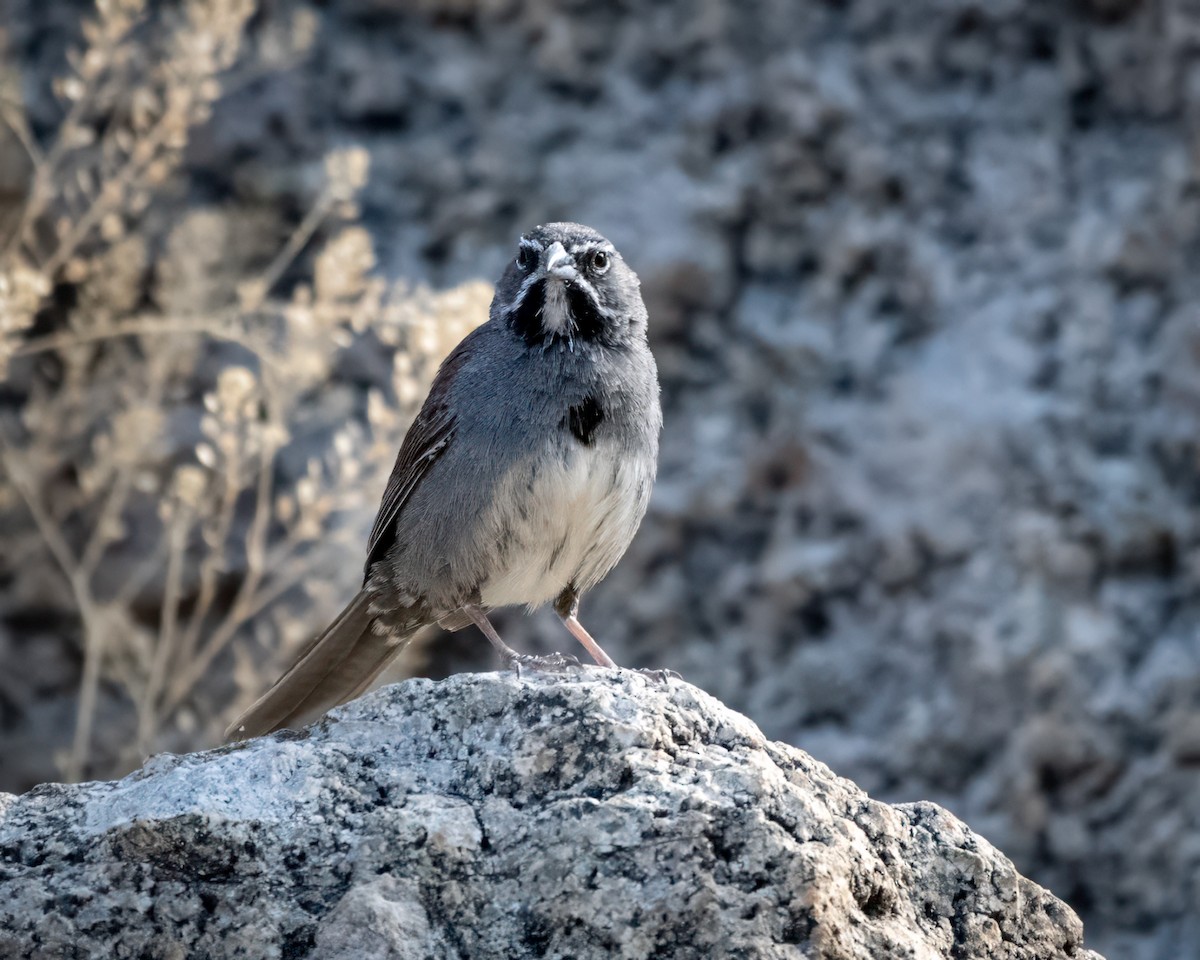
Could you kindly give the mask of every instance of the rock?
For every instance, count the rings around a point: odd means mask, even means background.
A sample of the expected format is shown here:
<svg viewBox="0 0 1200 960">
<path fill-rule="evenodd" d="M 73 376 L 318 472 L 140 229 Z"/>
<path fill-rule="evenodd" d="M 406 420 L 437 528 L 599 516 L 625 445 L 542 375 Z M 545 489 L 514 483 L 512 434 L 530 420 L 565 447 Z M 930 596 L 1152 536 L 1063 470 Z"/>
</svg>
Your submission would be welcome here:
<svg viewBox="0 0 1200 960">
<path fill-rule="evenodd" d="M 883 805 L 798 749 L 767 741 L 752 723 L 687 683 L 588 670 L 579 676 L 458 675 L 442 682 L 415 680 L 368 695 L 308 729 L 185 756 L 159 755 L 123 781 L 41 786 L 21 797 L 0 794 L 0 957 L 415 958 L 633 957 L 1006 958 L 1100 960 L 1082 945 L 1082 923 L 1060 900 L 1018 874 L 1009 859 L 933 803 Z"/>
</svg>

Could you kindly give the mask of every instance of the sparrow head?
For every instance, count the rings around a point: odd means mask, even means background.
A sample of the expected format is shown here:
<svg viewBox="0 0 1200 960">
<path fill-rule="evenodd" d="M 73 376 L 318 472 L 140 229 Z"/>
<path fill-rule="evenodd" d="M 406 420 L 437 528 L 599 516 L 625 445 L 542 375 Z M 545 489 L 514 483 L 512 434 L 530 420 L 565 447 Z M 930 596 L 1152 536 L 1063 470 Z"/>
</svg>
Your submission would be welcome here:
<svg viewBox="0 0 1200 960">
<path fill-rule="evenodd" d="M 646 313 L 636 276 L 610 242 L 590 227 L 563 222 L 540 225 L 521 237 L 515 255 L 498 283 L 491 316 L 506 324 L 531 345 L 548 347 L 557 341 L 574 350 L 577 344 L 598 343 L 613 346 L 645 332 Z"/>
</svg>

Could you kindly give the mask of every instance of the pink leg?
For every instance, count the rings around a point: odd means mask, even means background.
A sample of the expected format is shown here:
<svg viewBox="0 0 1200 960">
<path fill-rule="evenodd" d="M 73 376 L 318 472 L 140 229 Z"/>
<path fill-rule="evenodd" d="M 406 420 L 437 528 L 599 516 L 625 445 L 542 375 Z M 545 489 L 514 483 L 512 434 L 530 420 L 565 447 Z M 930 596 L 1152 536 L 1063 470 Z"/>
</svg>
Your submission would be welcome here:
<svg viewBox="0 0 1200 960">
<path fill-rule="evenodd" d="M 521 655 L 510 647 L 502 640 L 482 609 L 474 605 L 469 605 L 462 608 L 476 625 L 484 634 L 505 662 L 510 663 L 521 660 Z"/>
<path fill-rule="evenodd" d="M 511 648 L 502 640 L 482 609 L 474 605 L 469 605 L 462 608 L 465 612 L 484 634 L 507 666 L 512 667 L 520 677 L 524 667 L 533 670 L 558 672 L 570 668 L 577 668 L 581 665 L 575 657 L 556 653 L 540 657 L 521 654 Z"/>
<path fill-rule="evenodd" d="M 616 664 L 601 648 L 579 621 L 572 611 L 568 616 L 562 616 L 563 623 L 576 639 L 581 643 L 597 664 L 609 668 L 617 668 Z"/>
</svg>

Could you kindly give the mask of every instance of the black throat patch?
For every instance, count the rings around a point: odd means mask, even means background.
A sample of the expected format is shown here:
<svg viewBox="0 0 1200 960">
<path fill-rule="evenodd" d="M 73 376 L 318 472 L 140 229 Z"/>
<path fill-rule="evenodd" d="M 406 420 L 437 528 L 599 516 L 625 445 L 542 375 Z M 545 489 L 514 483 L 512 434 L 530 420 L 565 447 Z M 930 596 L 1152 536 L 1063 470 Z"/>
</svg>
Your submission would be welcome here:
<svg viewBox="0 0 1200 960">
<path fill-rule="evenodd" d="M 545 335 L 541 321 L 541 316 L 545 301 L 545 281 L 537 281 L 526 293 L 518 307 L 510 313 L 510 323 L 515 332 L 523 338 L 528 345 L 533 346 L 541 343 Z"/>
<path fill-rule="evenodd" d="M 586 446 L 591 446 L 595 439 L 595 433 L 605 416 L 604 412 L 598 401 L 593 396 L 588 396 L 580 403 L 569 408 L 563 424 L 579 442 Z"/>
<path fill-rule="evenodd" d="M 565 293 L 571 321 L 566 330 L 553 334 L 544 329 L 542 314 L 545 307 L 545 280 L 539 280 L 531 286 L 518 307 L 509 314 L 509 321 L 513 329 L 529 346 L 544 345 L 547 337 L 560 338 L 564 340 L 598 340 L 604 330 L 604 319 L 588 294 L 576 284 L 568 282 Z"/>
<path fill-rule="evenodd" d="M 598 340 L 604 331 L 604 319 L 591 298 L 584 290 L 574 283 L 567 283 L 567 299 L 574 322 L 573 336 L 585 340 Z"/>
</svg>

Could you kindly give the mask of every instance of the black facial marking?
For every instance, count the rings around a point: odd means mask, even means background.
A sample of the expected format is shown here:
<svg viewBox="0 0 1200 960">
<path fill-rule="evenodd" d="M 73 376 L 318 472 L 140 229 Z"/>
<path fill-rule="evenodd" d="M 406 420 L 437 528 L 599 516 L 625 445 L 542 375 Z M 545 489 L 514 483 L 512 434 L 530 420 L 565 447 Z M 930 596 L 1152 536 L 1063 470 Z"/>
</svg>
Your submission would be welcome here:
<svg viewBox="0 0 1200 960">
<path fill-rule="evenodd" d="M 574 284 L 569 284 L 567 288 L 567 301 L 575 322 L 574 336 L 583 340 L 595 340 L 602 334 L 604 327 L 604 319 L 598 310 L 591 297 L 581 288 Z"/>
<path fill-rule="evenodd" d="M 566 291 L 566 302 L 574 324 L 556 336 L 577 340 L 590 341 L 600 339 L 604 332 L 605 321 L 590 296 L 576 284 L 568 283 Z M 530 346 L 543 345 L 549 333 L 544 329 L 542 313 L 545 303 L 545 280 L 539 280 L 529 288 L 519 306 L 510 313 L 510 323 L 515 332 Z"/>
<path fill-rule="evenodd" d="M 522 337 L 530 347 L 541 344 L 545 336 L 541 316 L 545 300 L 545 280 L 539 280 L 530 287 L 519 306 L 510 315 L 510 322 L 515 332 Z"/>
<path fill-rule="evenodd" d="M 605 415 L 603 410 L 594 397 L 589 396 L 580 403 L 569 408 L 563 424 L 584 446 L 591 446 L 594 441 L 595 431 L 603 420 Z"/>
</svg>

